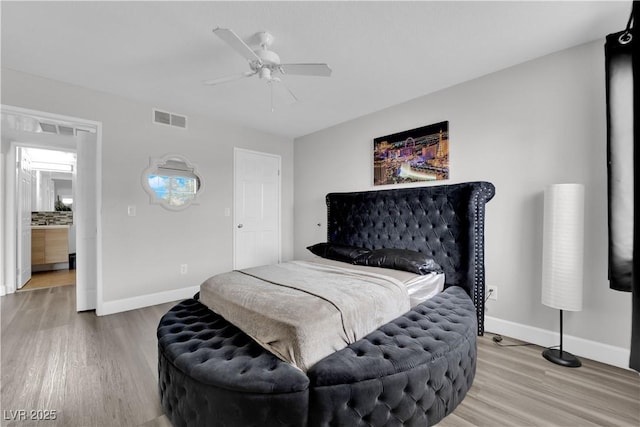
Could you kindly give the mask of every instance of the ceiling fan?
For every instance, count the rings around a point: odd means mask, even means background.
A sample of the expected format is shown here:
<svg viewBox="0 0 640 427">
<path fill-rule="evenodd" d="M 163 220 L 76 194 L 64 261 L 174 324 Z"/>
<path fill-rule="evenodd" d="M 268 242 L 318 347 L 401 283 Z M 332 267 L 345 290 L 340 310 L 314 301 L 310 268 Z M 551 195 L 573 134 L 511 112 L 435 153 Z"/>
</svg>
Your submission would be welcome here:
<svg viewBox="0 0 640 427">
<path fill-rule="evenodd" d="M 277 76 L 278 74 L 287 75 L 318 76 L 329 77 L 332 71 L 326 63 L 304 63 L 282 64 L 278 55 L 269 49 L 275 38 L 269 33 L 264 31 L 256 34 L 257 46 L 253 49 L 231 30 L 223 28 L 217 28 L 212 31 L 215 34 L 249 62 L 250 70 L 239 74 L 204 81 L 203 84 L 212 86 L 237 80 L 256 75 L 260 78 L 265 80 L 273 87 L 272 82 L 280 83 L 281 79 Z M 297 102 L 295 95 L 287 88 L 288 94 Z"/>
</svg>

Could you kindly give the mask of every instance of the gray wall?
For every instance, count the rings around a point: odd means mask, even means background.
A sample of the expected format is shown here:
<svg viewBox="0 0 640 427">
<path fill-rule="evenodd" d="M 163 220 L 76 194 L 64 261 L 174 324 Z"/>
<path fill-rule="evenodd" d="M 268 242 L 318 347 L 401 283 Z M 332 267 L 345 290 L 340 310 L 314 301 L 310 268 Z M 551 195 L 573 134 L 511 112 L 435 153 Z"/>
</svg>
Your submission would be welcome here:
<svg viewBox="0 0 640 427">
<path fill-rule="evenodd" d="M 238 147 L 282 155 L 282 258 L 291 259 L 293 251 L 293 148 L 291 139 L 272 135 L 190 114 L 187 130 L 151 124 L 152 107 L 172 111 L 171 106 L 142 104 L 134 101 L 10 70 L 2 69 L 2 103 L 15 106 L 98 121 L 103 123 L 102 179 L 103 293 L 105 302 L 114 301 L 199 285 L 208 276 L 232 269 L 232 217 L 224 217 L 224 208 L 232 208 L 233 147 Z M 180 212 L 170 212 L 157 205 L 151 205 L 141 185 L 141 173 L 148 166 L 150 156 L 159 157 L 169 153 L 181 154 L 196 164 L 204 179 L 206 187 L 199 204 Z M 137 217 L 126 216 L 128 205 L 137 206 Z M 188 275 L 180 275 L 180 263 L 189 265 Z"/>
<path fill-rule="evenodd" d="M 502 320 L 550 331 L 558 330 L 558 312 L 541 304 L 542 198 L 545 186 L 552 183 L 579 182 L 586 186 L 584 311 L 565 314 L 565 334 L 622 348 L 629 349 L 631 306 L 630 295 L 609 290 L 607 281 L 606 162 L 605 87 L 603 41 L 598 41 L 537 59 L 295 140 L 295 257 L 307 258 L 306 246 L 326 239 L 324 195 L 333 191 L 369 190 L 373 188 L 372 153 L 372 138 L 445 120 L 449 121 L 451 179 L 445 183 L 485 180 L 495 183 L 497 194 L 487 207 L 486 240 L 487 283 L 499 287 L 498 301 L 488 301 L 487 315 Z"/>
</svg>

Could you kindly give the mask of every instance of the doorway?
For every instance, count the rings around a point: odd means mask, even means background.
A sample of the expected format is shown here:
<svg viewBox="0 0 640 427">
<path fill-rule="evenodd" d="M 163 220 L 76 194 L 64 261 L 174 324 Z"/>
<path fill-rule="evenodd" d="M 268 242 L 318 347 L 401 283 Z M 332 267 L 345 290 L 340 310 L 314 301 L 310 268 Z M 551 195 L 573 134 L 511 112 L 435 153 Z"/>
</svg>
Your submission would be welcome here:
<svg viewBox="0 0 640 427">
<path fill-rule="evenodd" d="M 234 255 L 233 259 L 234 269 L 239 269 L 268 264 L 279 263 L 281 259 L 280 211 L 281 185 L 280 171 L 281 167 L 281 157 L 277 155 L 242 149 L 234 148 Z"/>
<path fill-rule="evenodd" d="M 100 315 L 101 282 L 99 273 L 101 266 L 99 248 L 100 230 L 99 223 L 101 192 L 100 178 L 101 174 L 100 166 L 101 124 L 94 121 L 2 105 L 2 152 L 4 159 L 2 166 L 2 178 L 5 182 L 2 198 L 5 203 L 0 210 L 3 225 L 4 255 L 0 261 L 0 275 L 3 279 L 1 294 L 16 292 L 19 272 L 18 240 L 23 238 L 17 222 L 19 197 L 16 179 L 16 163 L 18 147 L 26 146 L 34 148 L 53 149 L 75 152 L 77 157 L 76 186 L 73 193 L 76 252 L 76 310 L 81 311 L 96 309 Z"/>
<path fill-rule="evenodd" d="M 75 152 L 36 148 L 18 145 L 17 150 L 17 205 L 21 208 L 17 226 L 19 238 L 17 239 L 18 273 L 17 289 L 24 291 L 53 287 L 75 285 L 76 281 L 75 268 L 76 251 L 74 213 L 74 198 L 77 164 Z"/>
</svg>

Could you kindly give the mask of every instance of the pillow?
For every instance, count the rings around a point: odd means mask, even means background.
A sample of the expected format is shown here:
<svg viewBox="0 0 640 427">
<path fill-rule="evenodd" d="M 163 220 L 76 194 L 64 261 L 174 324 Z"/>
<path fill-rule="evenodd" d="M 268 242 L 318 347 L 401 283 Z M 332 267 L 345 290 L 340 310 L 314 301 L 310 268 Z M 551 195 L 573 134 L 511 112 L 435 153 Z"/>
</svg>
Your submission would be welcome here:
<svg viewBox="0 0 640 427">
<path fill-rule="evenodd" d="M 358 257 L 369 254 L 371 250 L 365 248 L 333 243 L 318 243 L 306 248 L 316 255 L 324 258 L 351 263 Z"/>
<path fill-rule="evenodd" d="M 436 263 L 433 259 L 419 252 L 405 249 L 386 248 L 374 250 L 367 254 L 364 254 L 355 259 L 353 263 L 357 265 L 362 265 L 387 268 L 407 271 L 422 275 L 434 272 L 440 273 L 443 271 L 440 265 Z"/>
</svg>

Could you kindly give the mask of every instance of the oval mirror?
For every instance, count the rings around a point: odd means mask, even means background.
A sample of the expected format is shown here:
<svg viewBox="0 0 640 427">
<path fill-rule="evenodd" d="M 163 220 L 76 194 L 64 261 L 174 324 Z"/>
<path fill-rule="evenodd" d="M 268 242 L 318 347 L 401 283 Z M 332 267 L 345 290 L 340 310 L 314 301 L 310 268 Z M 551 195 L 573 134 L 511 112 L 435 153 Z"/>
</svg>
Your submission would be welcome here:
<svg viewBox="0 0 640 427">
<path fill-rule="evenodd" d="M 150 166 L 143 172 L 142 179 L 142 186 L 149 195 L 151 203 L 159 204 L 165 208 L 171 210 L 181 210 L 186 208 L 192 204 L 196 204 L 199 196 L 202 193 L 204 184 L 196 166 L 180 155 L 171 154 L 158 159 L 150 158 Z"/>
</svg>

